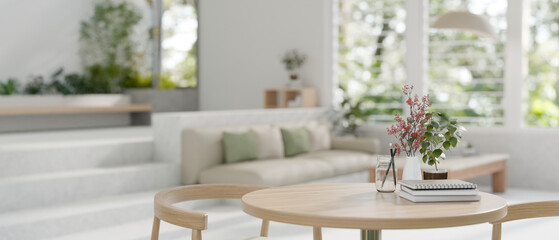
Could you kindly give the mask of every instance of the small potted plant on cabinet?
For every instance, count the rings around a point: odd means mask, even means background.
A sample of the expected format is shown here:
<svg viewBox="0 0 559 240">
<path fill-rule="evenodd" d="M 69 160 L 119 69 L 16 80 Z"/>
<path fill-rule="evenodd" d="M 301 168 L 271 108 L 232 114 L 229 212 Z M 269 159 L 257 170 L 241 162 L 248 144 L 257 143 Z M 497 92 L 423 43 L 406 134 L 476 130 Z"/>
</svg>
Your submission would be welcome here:
<svg viewBox="0 0 559 240">
<path fill-rule="evenodd" d="M 307 58 L 308 57 L 304 54 L 299 53 L 296 49 L 294 49 L 287 52 L 286 52 L 282 59 L 282 63 L 284 64 L 286 69 L 289 73 L 290 80 L 288 85 L 297 87 L 302 85 L 300 80 L 299 79 L 299 75 L 298 71 L 302 66 L 305 62 Z"/>
</svg>

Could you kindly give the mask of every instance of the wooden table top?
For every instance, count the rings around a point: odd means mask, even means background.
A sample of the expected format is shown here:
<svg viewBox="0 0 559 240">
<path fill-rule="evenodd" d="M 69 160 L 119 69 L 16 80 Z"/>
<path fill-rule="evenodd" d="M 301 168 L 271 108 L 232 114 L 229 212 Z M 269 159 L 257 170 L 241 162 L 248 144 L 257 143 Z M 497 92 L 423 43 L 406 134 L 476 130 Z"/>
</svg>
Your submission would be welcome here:
<svg viewBox="0 0 559 240">
<path fill-rule="evenodd" d="M 487 193 L 481 193 L 481 202 L 450 202 L 428 203 L 414 203 L 399 197 L 394 193 L 378 193 L 373 183 L 335 183 L 331 184 L 314 184 L 277 187 L 265 189 L 249 193 L 242 197 L 242 209 L 248 214 L 263 219 L 280 222 L 302 225 L 325 227 L 377 230 L 386 229 L 407 229 L 430 228 L 459 226 L 490 222 L 503 218 L 507 212 L 507 203 L 503 198 Z"/>
</svg>

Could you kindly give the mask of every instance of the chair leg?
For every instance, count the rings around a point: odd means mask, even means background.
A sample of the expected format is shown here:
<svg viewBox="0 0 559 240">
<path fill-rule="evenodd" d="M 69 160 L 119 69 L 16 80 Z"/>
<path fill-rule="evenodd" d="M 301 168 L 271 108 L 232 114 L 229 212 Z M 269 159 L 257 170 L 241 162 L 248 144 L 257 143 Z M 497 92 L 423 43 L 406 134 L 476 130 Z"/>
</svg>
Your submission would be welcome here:
<svg viewBox="0 0 559 240">
<path fill-rule="evenodd" d="M 261 232 L 260 236 L 263 237 L 268 237 L 269 227 L 269 223 L 271 223 L 267 220 L 262 220 Z"/>
<path fill-rule="evenodd" d="M 197 230 L 193 229 L 192 232 L 192 240 L 202 240 L 202 237 L 201 230 Z"/>
<path fill-rule="evenodd" d="M 160 219 L 159 219 L 156 217 L 154 217 L 151 240 L 158 240 L 159 235 L 160 223 Z"/>
<path fill-rule="evenodd" d="M 313 239 L 316 240 L 322 240 L 322 236 L 321 227 L 313 227 Z"/>
<path fill-rule="evenodd" d="M 492 240 L 501 240 L 501 232 L 502 224 L 500 223 L 495 223 L 497 224 L 493 224 L 492 236 Z"/>
</svg>

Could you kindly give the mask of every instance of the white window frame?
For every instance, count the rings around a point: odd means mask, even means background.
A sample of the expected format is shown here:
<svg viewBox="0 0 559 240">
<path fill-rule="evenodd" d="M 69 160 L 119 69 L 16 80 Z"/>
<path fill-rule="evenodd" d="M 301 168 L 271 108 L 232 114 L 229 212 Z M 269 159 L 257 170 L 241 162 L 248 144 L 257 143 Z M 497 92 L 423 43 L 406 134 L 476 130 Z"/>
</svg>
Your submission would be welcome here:
<svg viewBox="0 0 559 240">
<path fill-rule="evenodd" d="M 526 97 L 523 90 L 523 84 L 528 72 L 528 66 L 526 60 L 525 53 L 529 35 L 527 23 L 530 14 L 529 5 L 529 0 L 508 0 L 507 15 L 507 40 L 505 46 L 504 97 L 502 102 L 504 111 L 504 124 L 500 126 L 482 127 L 471 126 L 475 129 L 479 128 L 484 129 L 492 128 L 497 129 L 518 130 L 524 127 L 524 114 L 526 107 L 525 101 Z M 405 59 L 407 79 L 406 84 L 413 84 L 420 94 L 424 95 L 428 93 L 428 53 L 429 41 L 428 37 L 429 29 L 429 4 L 428 0 L 406 0 L 405 8 L 406 10 L 406 55 Z M 404 108 L 406 115 L 408 110 Z M 334 54 L 334 60 L 337 53 Z"/>
</svg>

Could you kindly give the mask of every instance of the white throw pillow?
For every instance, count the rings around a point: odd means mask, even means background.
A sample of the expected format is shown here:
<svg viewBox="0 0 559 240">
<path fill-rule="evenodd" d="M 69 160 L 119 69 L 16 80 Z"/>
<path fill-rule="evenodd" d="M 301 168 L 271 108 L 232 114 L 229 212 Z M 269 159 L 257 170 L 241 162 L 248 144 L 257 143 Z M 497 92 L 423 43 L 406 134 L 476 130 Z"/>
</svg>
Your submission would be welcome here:
<svg viewBox="0 0 559 240">
<path fill-rule="evenodd" d="M 311 142 L 311 151 L 327 150 L 331 149 L 331 129 L 329 123 L 320 123 L 314 122 L 305 126 L 305 127 L 309 133 L 310 138 Z"/>
<path fill-rule="evenodd" d="M 274 158 L 284 158 L 284 149 L 282 137 L 281 132 L 279 127 L 273 126 L 258 126 L 251 129 L 256 133 L 259 149 L 259 159 Z"/>
</svg>

